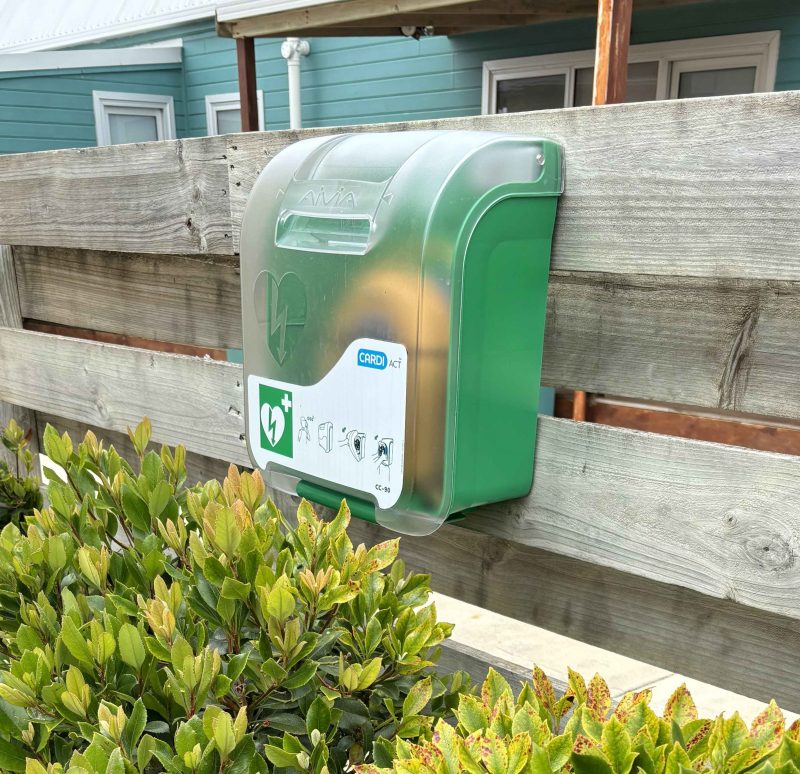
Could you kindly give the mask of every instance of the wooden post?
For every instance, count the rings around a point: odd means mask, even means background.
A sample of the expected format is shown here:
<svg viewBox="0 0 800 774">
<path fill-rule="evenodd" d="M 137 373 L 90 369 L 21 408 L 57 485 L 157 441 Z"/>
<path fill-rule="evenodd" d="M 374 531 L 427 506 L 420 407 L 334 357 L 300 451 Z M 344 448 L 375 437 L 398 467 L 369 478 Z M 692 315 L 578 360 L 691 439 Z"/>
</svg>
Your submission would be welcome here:
<svg viewBox="0 0 800 774">
<path fill-rule="evenodd" d="M 593 105 L 604 105 L 624 102 L 626 93 L 628 60 L 632 7 L 633 0 L 598 0 L 596 47 L 593 92 Z M 586 421 L 587 393 L 578 389 L 573 395 L 573 420 Z"/>
<path fill-rule="evenodd" d="M 236 40 L 237 52 L 238 76 L 242 127 L 242 131 L 258 131 L 259 127 L 254 39 L 250 38 L 239 38 Z"/>
<path fill-rule="evenodd" d="M 621 103 L 625 100 L 632 7 L 632 0 L 598 0 L 597 32 L 593 95 L 593 105 L 599 105 Z"/>
<path fill-rule="evenodd" d="M 22 319 L 13 256 L 11 247 L 7 245 L 0 245 L 0 327 L 22 328 Z M 33 430 L 30 449 L 36 453 L 38 446 L 34 412 L 2 401 L 0 399 L 0 430 L 13 418 L 25 431 Z M 13 465 L 13 461 L 9 453 L 0 444 L 0 459 L 4 459 Z"/>
</svg>

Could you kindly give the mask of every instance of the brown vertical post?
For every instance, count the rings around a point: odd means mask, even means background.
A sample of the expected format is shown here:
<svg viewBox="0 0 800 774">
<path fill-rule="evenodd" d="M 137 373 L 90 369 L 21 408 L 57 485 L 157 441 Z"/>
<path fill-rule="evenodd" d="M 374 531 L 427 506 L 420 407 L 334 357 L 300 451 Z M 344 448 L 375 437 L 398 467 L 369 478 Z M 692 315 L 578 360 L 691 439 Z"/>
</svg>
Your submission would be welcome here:
<svg viewBox="0 0 800 774">
<path fill-rule="evenodd" d="M 258 131 L 259 127 L 254 42 L 254 38 L 239 38 L 236 40 L 237 52 L 238 76 L 242 127 L 242 131 Z"/>
<path fill-rule="evenodd" d="M 12 248 L 7 245 L 0 245 L 0 327 L 22 328 L 23 324 Z M 13 418 L 26 432 L 32 429 L 33 435 L 29 449 L 34 453 L 38 451 L 38 444 L 35 413 L 29 410 L 6 403 L 0 400 L 0 431 Z M 0 444 L 0 460 L 5 460 L 15 471 L 15 460 Z"/>
<path fill-rule="evenodd" d="M 624 102 L 626 93 L 629 43 L 633 0 L 598 0 L 596 47 L 593 93 L 593 105 L 611 104 Z M 585 391 L 575 391 L 573 395 L 573 420 L 583 421 L 586 419 L 587 395 Z"/>
<path fill-rule="evenodd" d="M 627 82 L 627 73 L 632 7 L 633 0 L 598 0 L 597 32 L 593 95 L 593 105 L 611 104 L 624 102 Z"/>
</svg>

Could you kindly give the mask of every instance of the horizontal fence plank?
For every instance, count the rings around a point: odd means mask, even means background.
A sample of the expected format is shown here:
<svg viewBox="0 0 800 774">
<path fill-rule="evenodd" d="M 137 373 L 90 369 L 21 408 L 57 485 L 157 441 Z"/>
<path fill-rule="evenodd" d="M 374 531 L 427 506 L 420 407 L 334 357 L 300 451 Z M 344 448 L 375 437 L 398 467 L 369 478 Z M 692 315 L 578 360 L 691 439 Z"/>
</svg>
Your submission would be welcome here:
<svg viewBox="0 0 800 774">
<path fill-rule="evenodd" d="M 243 395 L 241 366 L 225 362 L 69 338 L 48 334 L 0 328 L 0 400 L 71 419 L 122 432 L 135 425 L 146 415 L 152 419 L 157 440 L 171 445 L 183 443 L 194 452 L 240 464 L 249 464 L 243 436 Z"/>
<path fill-rule="evenodd" d="M 476 532 L 469 520 L 458 526 L 445 526 L 429 538 L 402 537 L 399 553 L 410 569 L 432 573 L 432 586 L 439 592 L 612 651 L 764 701 L 774 697 L 786 710 L 800 711 L 800 672 L 797 668 L 797 655 L 800 644 L 800 621 L 662 583 Z M 354 519 L 350 532 L 353 540 L 371 543 L 392 536 L 388 531 Z"/>
<path fill-rule="evenodd" d="M 766 415 L 800 418 L 800 337 L 800 283 L 788 282 L 577 272 L 552 272 L 550 277 L 542 379 L 545 385 Z M 159 340 L 238 349 L 242 344 L 238 263 L 236 257 L 197 257 L 119 253 L 42 247 L 15 247 L 23 317 Z"/>
<path fill-rule="evenodd" d="M 558 272 L 551 275 L 546 322 L 542 381 L 549 386 L 585 389 L 594 392 L 765 415 L 800 418 L 800 336 L 800 282 L 788 282 L 681 277 Z"/>
<path fill-rule="evenodd" d="M 671 584 L 776 613 L 800 618 L 800 568 L 796 559 L 800 534 L 800 458 L 545 417 L 540 421 L 534 487 L 529 497 L 482 507 L 469 517 L 470 527 L 490 535 Z M 241 464 L 249 464 L 242 437 L 242 371 L 238 365 L 0 328 L 0 400 L 121 431 L 147 413 L 153 421 L 155 438 L 166 443 L 184 442 L 189 450 Z"/>
<path fill-rule="evenodd" d="M 423 129 L 479 129 L 547 136 L 564 143 L 566 160 L 566 190 L 560 206 L 552 261 L 555 270 L 800 280 L 800 91 L 703 99 L 669 101 L 376 125 L 244 134 L 169 142 L 4 156 L 0 160 L 0 242 L 176 254 L 199 252 L 227 254 L 238 249 L 238 233 L 246 198 L 259 171 L 280 149 L 301 138 L 336 132 Z"/>
<path fill-rule="evenodd" d="M 238 259 L 232 256 L 196 257 L 109 252 L 53 247 L 22 246 L 14 248 L 18 277 L 23 317 L 43 321 L 140 337 L 160 341 L 178 342 L 201 346 L 229 348 L 241 347 L 241 310 Z"/>
<path fill-rule="evenodd" d="M 800 621 L 711 597 L 690 590 L 565 557 L 475 531 L 468 520 L 459 525 L 443 527 L 430 537 L 401 539 L 401 556 L 412 570 L 432 573 L 432 587 L 437 591 L 556 632 L 765 701 L 775 697 L 785 709 L 800 710 L 800 672 L 795 668 L 800 642 Z M 37 415 L 40 432 L 48 422 L 78 439 L 90 428 L 129 458 L 133 451 L 126 435 L 49 415 Z M 186 454 L 190 482 L 224 477 L 228 463 L 191 453 Z M 386 529 L 353 519 L 349 532 L 353 541 L 371 544 L 395 536 Z M 447 667 L 465 669 L 475 676 L 484 669 L 483 659 L 447 653 L 442 656 Z M 273 497 L 287 516 L 293 515 L 297 500 L 274 490 Z M 322 515 L 331 515 L 328 509 L 318 508 Z"/>
<path fill-rule="evenodd" d="M 229 253 L 233 252 L 224 137 L 203 138 L 7 155 L 0 157 L 0 230 L 7 243 L 166 253 Z"/>
<path fill-rule="evenodd" d="M 800 273 L 800 91 L 715 98 L 668 101 L 446 119 L 398 124 L 229 136 L 230 192 L 235 245 L 238 251 L 239 226 L 249 192 L 259 172 L 280 149 L 300 138 L 327 132 L 427 129 L 480 129 L 542 136 L 559 141 L 565 147 L 566 187 L 559 207 L 553 251 L 554 270 L 798 280 Z"/>
</svg>

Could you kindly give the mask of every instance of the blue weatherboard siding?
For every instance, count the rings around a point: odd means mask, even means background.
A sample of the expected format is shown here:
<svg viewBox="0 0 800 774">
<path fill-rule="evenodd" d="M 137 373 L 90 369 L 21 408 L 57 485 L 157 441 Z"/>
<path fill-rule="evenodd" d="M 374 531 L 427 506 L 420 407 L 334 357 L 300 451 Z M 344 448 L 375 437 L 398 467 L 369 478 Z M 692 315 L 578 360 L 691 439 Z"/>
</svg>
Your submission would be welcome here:
<svg viewBox="0 0 800 774">
<path fill-rule="evenodd" d="M 0 73 L 0 153 L 47 150 L 60 148 L 93 146 L 97 144 L 91 91 L 96 90 L 172 95 L 175 103 L 177 130 L 183 132 L 182 120 L 184 115 L 182 68 L 178 65 L 143 68 L 96 68 L 84 70 L 38 71 L 15 73 Z"/>
<path fill-rule="evenodd" d="M 311 39 L 312 54 L 302 61 L 302 94 L 304 126 L 315 126 L 409 120 L 480 113 L 482 66 L 485 60 L 587 49 L 594 47 L 595 24 L 593 18 L 461 36 L 423 39 L 383 38 Z M 708 3 L 634 13 L 632 43 L 772 30 L 780 30 L 782 34 L 776 86 L 778 90 L 800 88 L 800 4 L 795 0 L 724 0 Z M 204 96 L 237 90 L 234 40 L 217 37 L 211 22 L 189 28 L 160 31 L 158 38 L 183 36 L 185 84 L 187 105 L 186 132 L 192 136 L 206 133 Z M 286 64 L 280 55 L 280 40 L 260 39 L 256 41 L 258 87 L 264 91 L 267 129 L 288 127 L 288 104 Z M 132 42 L 156 40 L 155 34 Z M 105 45 L 128 45 L 115 40 Z"/>
<path fill-rule="evenodd" d="M 482 65 L 485 60 L 587 49 L 594 47 L 594 19 L 584 19 L 447 38 L 435 37 L 418 41 L 403 38 L 311 39 L 312 54 L 302 61 L 302 94 L 304 125 L 311 126 L 381 122 L 476 114 L 480 112 Z M 135 69 L 65 71 L 42 73 L 0 73 L 0 153 L 88 145 L 96 143 L 91 97 L 92 89 L 171 94 L 175 101 L 177 132 L 180 137 L 206 135 L 205 95 L 237 91 L 235 44 L 231 39 L 217 37 L 210 20 L 131 37 L 114 39 L 98 45 L 118 47 L 181 37 L 185 48 L 183 65 Z M 800 89 L 800 3 L 796 0 L 720 0 L 708 3 L 637 12 L 633 16 L 632 43 L 771 30 L 782 31 L 776 89 Z M 280 40 L 262 39 L 256 41 L 258 87 L 264 91 L 267 129 L 279 129 L 288 126 L 287 63 L 280 57 Z"/>
</svg>

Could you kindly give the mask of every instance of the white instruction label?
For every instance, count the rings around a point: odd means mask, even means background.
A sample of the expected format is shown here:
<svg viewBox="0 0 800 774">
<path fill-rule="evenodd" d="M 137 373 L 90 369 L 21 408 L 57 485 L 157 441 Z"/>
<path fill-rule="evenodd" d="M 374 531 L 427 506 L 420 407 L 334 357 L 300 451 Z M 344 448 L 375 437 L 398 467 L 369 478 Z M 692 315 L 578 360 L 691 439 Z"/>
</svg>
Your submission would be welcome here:
<svg viewBox="0 0 800 774">
<path fill-rule="evenodd" d="M 358 339 L 350 344 L 340 359 L 322 380 L 313 385 L 303 386 L 250 375 L 247 382 L 249 414 L 248 429 L 251 450 L 256 464 L 264 470 L 271 461 L 295 472 L 299 476 L 310 475 L 336 486 L 344 486 L 374 497 L 379 507 L 385 510 L 396 503 L 402 490 L 405 428 L 407 353 L 403 345 L 371 339 Z"/>
</svg>

